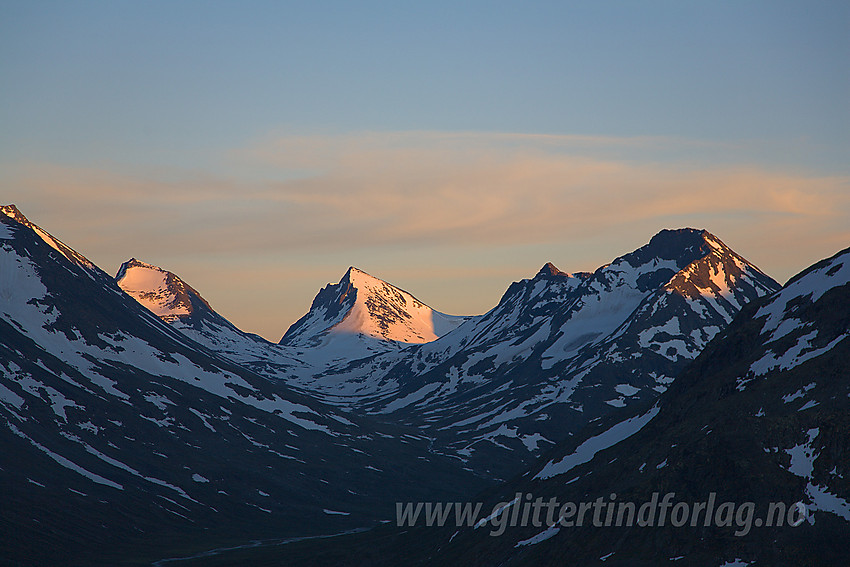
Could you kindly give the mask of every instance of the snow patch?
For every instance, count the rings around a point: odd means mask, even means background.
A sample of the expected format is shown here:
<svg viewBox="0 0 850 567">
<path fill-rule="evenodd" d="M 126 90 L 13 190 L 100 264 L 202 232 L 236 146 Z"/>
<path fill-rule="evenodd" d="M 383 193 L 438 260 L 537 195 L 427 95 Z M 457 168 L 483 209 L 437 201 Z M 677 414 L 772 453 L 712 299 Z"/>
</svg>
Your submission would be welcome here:
<svg viewBox="0 0 850 567">
<path fill-rule="evenodd" d="M 659 411 L 659 407 L 655 406 L 646 413 L 640 416 L 633 417 L 616 424 L 604 432 L 588 439 L 576 448 L 571 454 L 567 455 L 557 462 L 549 461 L 533 479 L 545 479 L 566 473 L 576 466 L 588 462 L 599 452 L 633 435 L 639 431 L 655 417 Z"/>
<path fill-rule="evenodd" d="M 807 431 L 808 439 L 806 443 L 797 445 L 784 451 L 791 456 L 791 461 L 787 470 L 793 474 L 800 477 L 811 479 L 814 466 L 814 462 L 819 455 L 815 453 L 815 449 L 811 445 L 814 440 L 819 434 L 819 428 L 814 428 Z"/>
<path fill-rule="evenodd" d="M 520 541 L 514 546 L 515 548 L 524 546 L 533 545 L 537 544 L 550 538 L 556 535 L 560 531 L 560 527 L 556 526 L 552 526 L 532 537 L 525 540 Z"/>
</svg>

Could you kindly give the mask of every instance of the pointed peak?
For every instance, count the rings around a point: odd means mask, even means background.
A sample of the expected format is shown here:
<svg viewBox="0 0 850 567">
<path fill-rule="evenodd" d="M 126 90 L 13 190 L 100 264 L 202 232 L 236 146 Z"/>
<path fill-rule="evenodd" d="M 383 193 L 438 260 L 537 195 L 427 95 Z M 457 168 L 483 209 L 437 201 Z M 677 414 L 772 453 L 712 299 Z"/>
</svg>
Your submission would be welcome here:
<svg viewBox="0 0 850 567">
<path fill-rule="evenodd" d="M 354 266 L 350 266 L 339 283 L 342 285 L 347 285 L 355 288 L 367 285 L 371 285 L 387 283 L 383 280 L 372 275 Z"/>
<path fill-rule="evenodd" d="M 545 279 L 557 279 L 561 278 L 570 279 L 577 279 L 582 280 L 590 277 L 593 273 L 589 272 L 565 272 L 560 270 L 552 262 L 547 262 L 532 279 L 534 280 Z"/>
<path fill-rule="evenodd" d="M 363 272 L 354 266 L 349 266 L 345 273 L 340 281 L 346 280 L 350 280 L 353 276 L 357 276 L 355 275 Z"/>
<path fill-rule="evenodd" d="M 13 204 L 7 205 L 0 205 L 0 209 L 5 215 L 14 220 L 20 223 L 25 224 L 30 224 L 28 220 L 24 214 Z"/>
<path fill-rule="evenodd" d="M 542 277 L 561 276 L 569 277 L 571 275 L 569 273 L 559 270 L 552 262 L 547 262 L 538 272 L 535 277 L 536 278 Z"/>
<path fill-rule="evenodd" d="M 371 338 L 393 345 L 429 342 L 465 321 L 465 317 L 448 315 L 435 311 L 410 293 L 386 281 L 371 275 L 355 266 L 350 266 L 338 284 L 330 284 L 321 289 L 314 299 L 309 312 L 291 326 L 286 332 L 280 342 L 292 346 L 321 345 L 328 336 L 358 336 Z"/>
</svg>

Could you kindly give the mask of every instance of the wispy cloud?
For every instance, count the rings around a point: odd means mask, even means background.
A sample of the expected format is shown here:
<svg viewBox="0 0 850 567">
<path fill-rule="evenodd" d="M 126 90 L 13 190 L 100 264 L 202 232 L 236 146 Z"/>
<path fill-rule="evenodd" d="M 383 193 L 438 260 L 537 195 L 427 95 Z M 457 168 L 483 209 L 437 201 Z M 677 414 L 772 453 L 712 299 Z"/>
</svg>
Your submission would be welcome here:
<svg viewBox="0 0 850 567">
<path fill-rule="evenodd" d="M 0 173 L 7 197 L 38 222 L 109 270 L 131 255 L 163 264 L 187 277 L 223 312 L 245 328 L 275 338 L 304 311 L 317 287 L 338 278 L 349 264 L 360 264 L 434 302 L 438 308 L 461 313 L 482 312 L 494 304 L 510 280 L 527 276 L 547 259 L 568 270 L 590 269 L 642 243 L 660 228 L 695 226 L 707 228 L 780 280 L 814 261 L 850 244 L 850 179 L 754 165 L 694 164 L 661 155 L 688 142 L 661 138 L 610 138 L 474 133 L 402 132 L 320 136 L 291 136 L 272 139 L 221 156 L 222 171 L 72 167 L 41 163 L 21 164 Z"/>
<path fill-rule="evenodd" d="M 755 166 L 689 165 L 661 161 L 649 162 L 593 155 L 605 150 L 628 148 L 661 151 L 684 141 L 658 138 L 604 138 L 569 136 L 422 132 L 318 137 L 287 137 L 265 143 L 240 155 L 285 170 L 310 165 L 312 175 L 269 183 L 262 192 L 267 202 L 283 204 L 294 213 L 291 228 L 305 239 L 295 238 L 298 245 L 338 244 L 342 233 L 350 245 L 378 245 L 387 243 L 492 245 L 545 242 L 654 222 L 661 228 L 674 219 L 701 219 L 707 224 L 728 219 L 748 220 L 752 227 L 789 226 L 789 220 L 816 233 L 839 229 L 850 215 L 850 195 L 847 177 L 807 175 Z"/>
<path fill-rule="evenodd" d="M 210 274 L 222 264 L 244 263 L 243 279 L 273 263 L 295 271 L 316 268 L 323 274 L 340 272 L 357 258 L 392 267 L 401 275 L 421 268 L 397 255 L 398 249 L 428 251 L 429 272 L 443 278 L 474 278 L 450 257 L 461 249 L 517 266 L 519 257 L 500 256 L 498 251 L 534 247 L 584 255 L 583 260 L 600 263 L 610 260 L 609 251 L 595 256 L 569 244 L 579 242 L 585 247 L 619 234 L 615 252 L 627 252 L 626 243 L 637 245 L 664 227 L 696 226 L 708 228 L 779 279 L 850 243 L 850 179 L 844 176 L 818 175 L 756 165 L 699 164 L 661 157 L 689 142 L 662 138 L 608 138 L 475 133 L 403 132 L 320 136 L 291 136 L 268 140 L 221 156 L 223 173 L 152 169 L 141 172 L 117 168 L 86 168 L 44 164 L 19 165 L 2 174 L 7 196 L 57 235 L 109 269 L 132 254 L 155 262 L 164 257 L 194 264 L 194 272 Z M 568 270 L 594 268 L 593 263 L 576 266 L 566 257 L 546 257 Z M 241 285 L 221 275 L 217 285 L 222 289 Z M 320 261 L 323 256 L 336 264 L 332 269 Z M 436 258 L 446 258 L 446 266 L 433 265 Z"/>
<path fill-rule="evenodd" d="M 40 164 L 18 169 L 14 185 L 64 219 L 63 225 L 76 223 L 113 241 L 144 239 L 201 252 L 248 249 L 314 249 L 395 244 L 480 246 L 536 243 L 656 221 L 660 229 L 672 219 L 702 218 L 706 221 L 741 218 L 762 227 L 795 225 L 814 234 L 846 226 L 850 204 L 847 177 L 814 176 L 749 166 L 684 166 L 679 164 L 635 162 L 588 155 L 587 147 L 661 147 L 678 141 L 649 138 L 629 139 L 531 135 L 421 132 L 417 133 L 365 133 L 361 135 L 285 137 L 230 154 L 245 174 L 225 177 L 161 171 L 141 174 Z M 267 178 L 258 181 L 250 168 L 262 166 Z"/>
</svg>

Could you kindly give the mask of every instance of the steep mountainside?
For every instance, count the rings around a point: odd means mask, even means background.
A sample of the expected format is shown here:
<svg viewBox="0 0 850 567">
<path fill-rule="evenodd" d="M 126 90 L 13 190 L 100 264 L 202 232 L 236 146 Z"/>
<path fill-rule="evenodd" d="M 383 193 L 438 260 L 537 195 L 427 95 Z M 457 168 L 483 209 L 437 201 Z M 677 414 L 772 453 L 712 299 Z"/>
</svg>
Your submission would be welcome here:
<svg viewBox="0 0 850 567">
<path fill-rule="evenodd" d="M 409 565 L 529 566 L 569 564 L 631 566 L 681 564 L 704 566 L 846 565 L 850 559 L 846 543 L 850 534 L 850 313 L 850 248 L 796 275 L 781 291 L 750 304 L 704 350 L 656 401 L 618 410 L 550 450 L 545 458 L 511 481 L 472 500 L 482 504 L 473 520 L 459 522 L 451 509 L 443 527 L 425 525 L 425 513 L 420 513 L 415 527 L 381 527 L 369 533 L 333 538 L 319 547 L 306 542 L 287 547 L 287 564 L 370 566 Z M 251 554 L 224 555 L 221 561 L 248 560 L 270 565 L 280 556 L 273 549 Z"/>
<path fill-rule="evenodd" d="M 26 564 L 115 564 L 129 557 L 159 559 L 165 554 L 192 552 L 259 537 L 286 537 L 325 534 L 365 526 L 393 515 L 393 503 L 403 495 L 459 494 L 482 484 L 456 461 L 429 452 L 429 440 L 412 430 L 345 414 L 219 357 L 160 320 L 123 292 L 111 277 L 7 207 L 0 217 L 0 485 L 3 489 L 0 528 L 4 561 Z"/>
<path fill-rule="evenodd" d="M 279 378 L 323 401 L 414 427 L 433 440 L 438 450 L 461 457 L 475 470 L 500 479 L 510 475 L 542 451 L 613 409 L 654 399 L 747 302 L 779 288 L 778 284 L 705 230 L 662 230 L 645 246 L 589 273 L 568 274 L 547 263 L 534 278 L 513 283 L 495 308 L 481 317 L 447 318 L 389 284 L 351 267 L 339 283 L 325 287 L 316 297 L 309 312 L 286 332 L 280 345 L 261 344 L 242 336 L 231 340 L 235 327 L 209 324 L 191 327 L 178 316 L 171 324 L 228 358 L 266 376 Z M 159 272 L 141 293 L 178 305 L 179 289 L 163 293 L 164 282 L 180 280 Z"/>
<path fill-rule="evenodd" d="M 354 407 L 417 426 L 449 450 L 469 459 L 475 468 L 483 468 L 496 475 L 511 474 L 510 465 L 529 458 L 551 443 L 568 437 L 589 422 L 617 408 L 654 399 L 747 302 L 779 289 L 777 283 L 704 230 L 661 231 L 645 246 L 591 273 L 565 274 L 547 266 L 532 279 L 512 284 L 496 308 L 479 318 L 468 321 L 444 337 L 405 352 L 405 358 L 388 363 L 388 357 L 380 357 L 350 375 L 362 384 L 364 375 L 381 395 L 359 401 Z M 505 451 L 529 454 L 505 457 Z"/>
</svg>

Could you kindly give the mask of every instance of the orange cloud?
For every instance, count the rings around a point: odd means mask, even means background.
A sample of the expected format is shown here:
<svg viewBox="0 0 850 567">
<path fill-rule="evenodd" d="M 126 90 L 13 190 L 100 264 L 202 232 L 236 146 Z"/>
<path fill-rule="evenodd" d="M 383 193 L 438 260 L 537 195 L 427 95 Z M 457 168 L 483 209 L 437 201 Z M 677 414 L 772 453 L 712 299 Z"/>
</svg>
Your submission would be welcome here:
<svg viewBox="0 0 850 567">
<path fill-rule="evenodd" d="M 235 152 L 246 171 L 258 162 L 279 169 L 279 180 L 258 181 L 248 174 L 245 179 L 160 171 L 144 177 L 112 171 L 40 165 L 20 169 L 14 183 L 47 210 L 62 211 L 63 224 L 82 223 L 93 230 L 113 232 L 109 238 L 121 240 L 121 228 L 134 239 L 151 226 L 150 240 L 180 238 L 176 245 L 203 251 L 245 248 L 317 248 L 329 246 L 377 246 L 396 243 L 486 245 L 539 242 L 612 229 L 631 223 L 680 217 L 748 217 L 762 223 L 783 223 L 789 215 L 814 228 L 846 222 L 850 204 L 849 180 L 844 177 L 816 177 L 757 168 L 686 167 L 674 164 L 630 162 L 573 154 L 574 147 L 661 145 L 657 138 L 624 139 L 559 136 L 424 132 L 281 138 L 257 148 Z"/>
<path fill-rule="evenodd" d="M 7 196 L 36 221 L 109 270 L 131 255 L 155 262 L 172 261 L 169 267 L 182 272 L 182 263 L 191 263 L 197 273 L 212 273 L 222 265 L 245 265 L 247 277 L 273 263 L 303 274 L 318 268 L 325 274 L 340 273 L 357 258 L 392 258 L 400 274 L 417 268 L 395 250 L 429 250 L 428 258 L 447 257 L 460 249 L 499 259 L 499 250 L 535 247 L 563 251 L 564 257 L 536 258 L 534 264 L 551 259 L 566 270 L 591 269 L 611 259 L 607 250 L 576 266 L 569 257 L 616 235 L 615 254 L 641 244 L 662 227 L 705 226 L 750 259 L 780 279 L 850 243 L 850 178 L 790 172 L 756 165 L 730 167 L 628 159 L 621 152 L 655 152 L 687 142 L 657 138 L 605 138 L 476 133 L 413 132 L 284 137 L 224 155 L 228 173 L 152 170 L 142 174 L 114 169 L 77 168 L 47 164 L 23 165 L 2 173 Z M 461 267 L 448 261 L 432 269 L 447 279 Z M 321 266 L 315 257 L 325 257 L 334 267 Z M 516 265 L 517 257 L 505 261 Z"/>
</svg>

